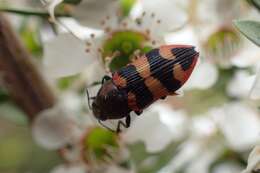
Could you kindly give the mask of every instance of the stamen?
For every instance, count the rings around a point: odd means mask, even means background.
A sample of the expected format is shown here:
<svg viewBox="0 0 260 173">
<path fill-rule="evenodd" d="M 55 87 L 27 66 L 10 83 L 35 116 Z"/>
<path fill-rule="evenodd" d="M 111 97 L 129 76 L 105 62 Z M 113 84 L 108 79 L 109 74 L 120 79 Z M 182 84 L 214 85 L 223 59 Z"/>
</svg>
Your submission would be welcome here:
<svg viewBox="0 0 260 173">
<path fill-rule="evenodd" d="M 160 27 L 159 29 L 161 22 L 162 24 L 162 20 L 156 18 L 156 15 L 153 11 L 152 13 L 148 15 L 148 16 L 143 19 L 145 21 L 144 28 L 145 26 L 145 31 L 144 31 L 147 36 L 150 37 L 154 35 L 156 35 L 157 30 L 160 29 Z M 151 38 L 147 39 L 152 41 L 151 43 L 152 45 L 156 45 L 157 44 L 155 40 L 157 39 L 154 38 Z"/>
<path fill-rule="evenodd" d="M 106 22 L 107 21 L 103 20 L 100 22 L 101 26 L 104 26 Z"/>
<path fill-rule="evenodd" d="M 100 56 L 98 51 L 95 51 L 99 49 L 100 49 L 98 45 L 97 46 L 95 38 L 97 36 L 93 33 L 90 34 L 90 38 L 87 42 L 86 40 L 86 45 L 87 47 L 86 52 L 89 53 L 91 52 L 92 54 L 92 56 L 98 56 L 96 57 Z"/>
<path fill-rule="evenodd" d="M 95 34 L 91 33 L 93 34 L 90 34 L 90 36 L 92 39 L 95 38 Z"/>
<path fill-rule="evenodd" d="M 89 48 L 91 45 L 91 43 L 87 41 L 86 44 Z"/>
<path fill-rule="evenodd" d="M 145 31 L 147 35 L 150 35 L 151 32 L 150 29 L 146 29 L 146 31 Z"/>
<path fill-rule="evenodd" d="M 111 29 L 110 27 L 106 27 L 105 30 L 106 33 L 108 33 L 112 30 Z"/>
<path fill-rule="evenodd" d="M 126 28 L 128 24 L 126 23 L 128 22 L 123 22 L 122 25 L 125 29 Z"/>
<path fill-rule="evenodd" d="M 137 18 L 136 21 L 137 26 L 138 25 L 142 25 L 142 19 L 141 18 Z"/>
<path fill-rule="evenodd" d="M 101 55 L 103 52 L 104 51 L 100 48 L 98 48 L 97 50 Z"/>
</svg>

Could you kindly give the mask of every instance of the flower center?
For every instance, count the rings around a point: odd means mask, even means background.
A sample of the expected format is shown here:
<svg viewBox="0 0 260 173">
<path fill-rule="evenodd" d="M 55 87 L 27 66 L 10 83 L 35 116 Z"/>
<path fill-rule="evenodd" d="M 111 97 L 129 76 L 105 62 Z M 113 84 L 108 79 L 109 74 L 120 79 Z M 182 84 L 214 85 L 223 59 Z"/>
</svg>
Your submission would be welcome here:
<svg viewBox="0 0 260 173">
<path fill-rule="evenodd" d="M 205 49 L 209 56 L 214 58 L 218 63 L 222 64 L 235 54 L 239 49 L 238 49 L 240 45 L 241 41 L 239 36 L 237 32 L 230 28 L 224 27 L 222 28 L 221 28 L 217 31 L 211 34 L 205 44 Z"/>
<path fill-rule="evenodd" d="M 121 48 L 124 54 L 128 54 L 132 52 L 133 46 L 131 42 L 126 41 L 125 40 L 122 44 Z"/>
<path fill-rule="evenodd" d="M 113 32 L 109 38 L 104 42 L 103 47 L 103 52 L 102 56 L 104 60 L 108 57 L 112 57 L 112 59 L 110 63 L 109 64 L 109 68 L 112 72 L 128 64 L 133 57 L 135 52 L 138 50 L 141 54 L 145 53 L 151 49 L 151 47 L 147 46 L 146 45 L 146 44 L 148 40 L 147 35 L 140 32 L 129 30 L 125 30 L 123 31 L 119 31 Z"/>
<path fill-rule="evenodd" d="M 102 161 L 108 158 L 112 158 L 113 152 L 117 152 L 119 149 L 119 147 L 118 138 L 116 134 L 103 128 L 98 127 L 94 127 L 96 128 L 91 129 L 88 133 L 83 140 L 83 151 L 82 149 L 83 158 L 87 161 L 93 161 L 92 158 L 93 158 L 97 159 L 94 161 Z"/>
</svg>

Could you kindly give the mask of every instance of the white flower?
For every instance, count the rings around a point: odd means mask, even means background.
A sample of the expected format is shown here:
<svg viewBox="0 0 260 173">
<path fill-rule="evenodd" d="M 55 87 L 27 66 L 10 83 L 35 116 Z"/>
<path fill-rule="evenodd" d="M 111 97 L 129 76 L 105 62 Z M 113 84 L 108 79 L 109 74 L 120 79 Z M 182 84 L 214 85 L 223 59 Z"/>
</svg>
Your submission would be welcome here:
<svg viewBox="0 0 260 173">
<path fill-rule="evenodd" d="M 98 72 L 96 68 L 93 73 L 100 72 L 99 74 L 104 74 L 104 70 L 100 69 L 101 68 L 105 69 L 103 62 L 107 58 L 112 60 L 122 54 L 129 54 L 126 49 L 127 47 L 133 53 L 143 48 L 143 46 L 153 46 L 160 45 L 164 42 L 163 37 L 159 37 L 152 34 L 152 32 L 146 29 L 151 28 L 150 25 L 142 25 L 142 27 L 138 24 L 131 20 L 126 19 L 120 23 L 114 24 L 110 26 L 112 18 L 107 19 L 108 26 L 105 24 L 103 33 L 99 32 L 95 32 L 91 34 L 90 33 L 88 38 L 84 41 L 80 40 L 69 33 L 64 33 L 60 34 L 55 38 L 44 43 L 44 59 L 43 57 L 44 71 L 46 72 L 46 76 L 53 78 L 56 78 L 68 76 L 80 73 L 84 71 L 91 70 L 93 64 L 100 66 Z M 147 15 L 142 18 L 146 21 L 155 22 L 154 28 L 160 26 L 152 17 Z M 78 37 L 84 28 L 80 30 L 73 29 L 73 34 Z M 114 43 L 116 42 L 110 40 L 116 39 L 121 42 L 120 45 Z M 126 34 L 132 34 L 131 38 L 127 37 Z M 91 72 L 86 75 L 82 74 L 85 76 L 90 76 Z M 140 47 L 135 47 L 132 45 L 137 45 Z M 130 45 L 130 48 L 126 46 L 123 45 Z M 97 79 L 97 75 L 95 81 L 102 79 Z M 136 36 L 140 39 L 135 39 Z M 129 59 L 128 55 L 125 58 Z M 67 25 L 66 28 L 70 28 Z M 90 81 L 94 81 L 91 78 Z M 106 47 L 110 47 L 109 49 Z"/>
<path fill-rule="evenodd" d="M 119 1 L 117 0 L 97 0 L 99 1 L 93 0 L 82 0 L 82 2 L 81 2 L 74 7 L 71 13 L 73 17 L 75 17 L 82 24 L 91 27 L 95 28 L 99 28 L 101 26 L 100 24 L 101 20 L 105 18 L 107 16 L 113 14 L 115 14 L 115 10 L 119 11 Z M 41 0 L 41 1 L 45 6 L 50 14 L 51 18 L 54 22 L 57 22 L 55 16 L 55 9 L 59 4 L 63 2 L 63 0 Z"/>
<path fill-rule="evenodd" d="M 62 108 L 58 107 L 56 107 L 45 110 L 39 114 L 35 120 L 34 120 L 32 128 L 32 133 L 35 140 L 38 144 L 46 148 L 51 149 L 57 149 L 65 145 L 76 137 L 78 132 L 77 130 L 76 123 L 72 116 L 66 111 Z"/>
<path fill-rule="evenodd" d="M 171 0 L 141 0 L 138 5 L 137 8 L 141 8 L 141 10 L 139 10 L 140 14 L 146 13 L 155 15 L 156 18 L 161 21 L 161 27 L 159 28 L 154 28 L 154 32 L 160 35 L 166 32 L 169 32 L 181 26 L 185 23 L 187 22 L 188 18 L 185 8 L 187 7 L 188 1 L 184 0 L 183 1 Z M 138 15 L 134 15 L 140 17 Z M 147 21 L 142 21 L 145 22 Z"/>
<path fill-rule="evenodd" d="M 165 40 L 167 44 L 180 44 L 197 45 L 195 46 L 199 45 L 199 41 L 197 36 L 195 32 L 193 27 L 190 25 L 186 26 L 188 27 L 183 28 L 178 31 L 174 32 L 170 32 L 169 34 L 165 35 Z"/>
<path fill-rule="evenodd" d="M 185 126 L 187 119 L 185 112 L 181 111 L 175 111 L 166 106 L 162 104 L 153 104 L 146 110 L 145 110 L 141 116 L 136 118 L 132 123 L 130 127 L 126 132 L 122 134 L 124 140 L 128 143 L 134 143 L 140 141 L 144 142 L 147 150 L 150 152 L 155 152 L 160 151 L 173 141 L 177 141 L 181 139 L 186 133 L 186 126 Z"/>
<path fill-rule="evenodd" d="M 52 149 L 52 150 L 61 148 L 72 141 L 77 140 L 81 137 L 83 130 L 89 122 L 88 116 L 84 115 L 85 116 L 81 116 L 79 111 L 82 104 L 79 100 L 78 96 L 71 93 L 70 94 L 66 94 L 61 97 L 61 101 L 53 107 L 45 110 L 39 113 L 36 118 L 33 122 L 32 127 L 32 133 L 35 140 L 39 145 L 48 149 Z"/>
<path fill-rule="evenodd" d="M 98 60 L 93 56 L 87 56 L 86 50 L 86 46 L 84 42 L 76 38 L 72 35 L 68 33 L 64 33 L 66 34 L 61 34 L 50 41 L 45 43 L 44 46 L 44 55 L 43 62 L 45 69 L 44 69 L 47 75 L 52 77 L 55 78 L 73 75 L 78 73 L 82 71 L 86 66 Z"/>
<path fill-rule="evenodd" d="M 210 136 L 215 133 L 216 133 L 217 129 L 215 122 L 212 119 L 209 115 L 211 112 L 211 110 L 209 110 L 206 114 L 198 116 L 192 118 L 191 127 L 190 132 L 191 130 L 191 135 L 197 138 L 208 136 Z"/>
<path fill-rule="evenodd" d="M 208 139 L 199 138 L 201 139 L 190 139 L 186 141 L 179 147 L 179 151 L 178 152 L 167 165 L 160 170 L 159 173 L 168 173 L 177 172 L 182 169 L 187 167 L 187 164 L 193 161 L 193 160 L 195 161 L 198 156 L 200 156 L 203 151 L 205 151 L 206 146 L 204 142 Z M 188 167 L 187 169 L 189 169 Z"/>
<path fill-rule="evenodd" d="M 234 97 L 245 98 L 249 96 L 249 92 L 253 84 L 254 80 L 254 76 L 250 75 L 250 73 L 246 71 L 242 70 L 238 70 L 240 71 L 236 71 L 235 75 L 231 81 L 229 83 L 227 87 L 227 94 L 232 97 Z"/>
<path fill-rule="evenodd" d="M 228 144 L 231 148 L 238 151 L 242 151 L 246 150 L 250 148 L 257 143 L 258 138 L 259 140 L 260 126 L 260 121 L 259 114 L 257 114 L 256 110 L 255 110 L 247 104 L 238 102 L 233 102 L 235 103 L 230 103 L 221 108 L 216 109 L 213 111 L 211 113 L 218 125 L 222 133 L 223 133 Z"/>
<path fill-rule="evenodd" d="M 183 88 L 187 90 L 195 88 L 198 89 L 206 89 L 211 87 L 217 82 L 218 76 L 218 72 L 217 67 L 213 64 L 209 62 L 205 61 L 200 61 L 198 65 L 196 66 L 195 67 L 193 72 L 190 78 L 187 82 L 188 83 L 184 84 Z"/>
<path fill-rule="evenodd" d="M 241 172 L 242 168 L 243 170 L 242 166 L 237 163 L 226 161 L 228 162 L 225 162 L 220 164 L 211 171 L 214 173 L 236 173 Z"/>
<path fill-rule="evenodd" d="M 218 142 L 216 142 L 210 146 L 206 147 L 205 148 L 203 151 L 201 151 L 200 155 L 192 160 L 190 164 L 188 164 L 188 165 L 185 172 L 188 173 L 198 172 L 201 173 L 208 173 L 210 168 L 210 167 L 214 161 L 218 158 L 221 153 L 221 152 L 223 149 L 223 145 L 222 145 Z"/>
<path fill-rule="evenodd" d="M 178 147 L 178 151 L 167 165 L 160 170 L 159 173 L 168 173 L 182 171 L 189 173 L 190 172 L 196 172 L 207 173 L 209 168 L 214 161 L 220 156 L 224 147 L 223 143 L 219 141 L 219 138 L 217 138 L 217 130 L 216 125 L 214 121 L 211 117 L 209 111 L 208 113 L 200 116 L 194 117 L 190 120 L 187 127 L 186 127 L 189 131 L 189 137 Z"/>
<path fill-rule="evenodd" d="M 244 46 L 240 48 L 239 53 L 238 51 L 234 57 L 232 57 L 231 61 L 232 65 L 234 65 L 238 67 L 247 67 L 259 65 L 259 55 L 260 55 L 259 51 L 259 47 L 258 47 L 252 43 L 248 40 L 243 40 L 245 39 L 241 40 L 244 42 L 243 45 Z"/>
<path fill-rule="evenodd" d="M 73 11 L 72 12 L 72 16 L 76 18 L 81 24 L 89 27 L 94 28 L 100 29 L 102 26 L 101 24 L 104 19 L 109 16 L 110 17 L 114 17 L 115 15 L 119 15 L 119 0 L 82 0 L 82 2 L 74 7 Z"/>
</svg>

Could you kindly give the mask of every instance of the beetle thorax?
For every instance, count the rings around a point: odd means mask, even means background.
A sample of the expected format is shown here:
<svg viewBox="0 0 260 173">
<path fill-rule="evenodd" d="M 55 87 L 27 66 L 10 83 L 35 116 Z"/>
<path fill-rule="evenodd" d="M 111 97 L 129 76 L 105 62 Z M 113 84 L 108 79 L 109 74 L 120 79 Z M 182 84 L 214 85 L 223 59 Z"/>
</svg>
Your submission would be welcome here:
<svg viewBox="0 0 260 173">
<path fill-rule="evenodd" d="M 92 105 L 93 107 L 93 112 L 96 117 L 97 118 L 101 120 L 112 119 L 118 119 L 123 117 L 127 115 L 129 111 L 127 103 L 127 96 L 126 92 L 117 88 L 111 79 L 103 84 L 98 93 L 97 96 Z"/>
</svg>

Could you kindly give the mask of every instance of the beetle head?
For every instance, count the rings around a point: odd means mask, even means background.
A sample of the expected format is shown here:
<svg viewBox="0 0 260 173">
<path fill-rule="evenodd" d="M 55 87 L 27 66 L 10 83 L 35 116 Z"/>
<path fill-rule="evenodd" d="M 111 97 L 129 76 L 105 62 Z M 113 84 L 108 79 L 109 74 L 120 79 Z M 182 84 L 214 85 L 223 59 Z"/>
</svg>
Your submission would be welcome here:
<svg viewBox="0 0 260 173">
<path fill-rule="evenodd" d="M 108 80 L 110 81 L 105 82 L 100 89 L 93 103 L 92 104 L 93 112 L 96 118 L 103 121 L 109 119 L 117 119 L 122 117 L 125 116 L 128 111 L 127 100 L 127 98 L 124 92 L 118 89 L 112 81 L 113 80 Z"/>
</svg>

